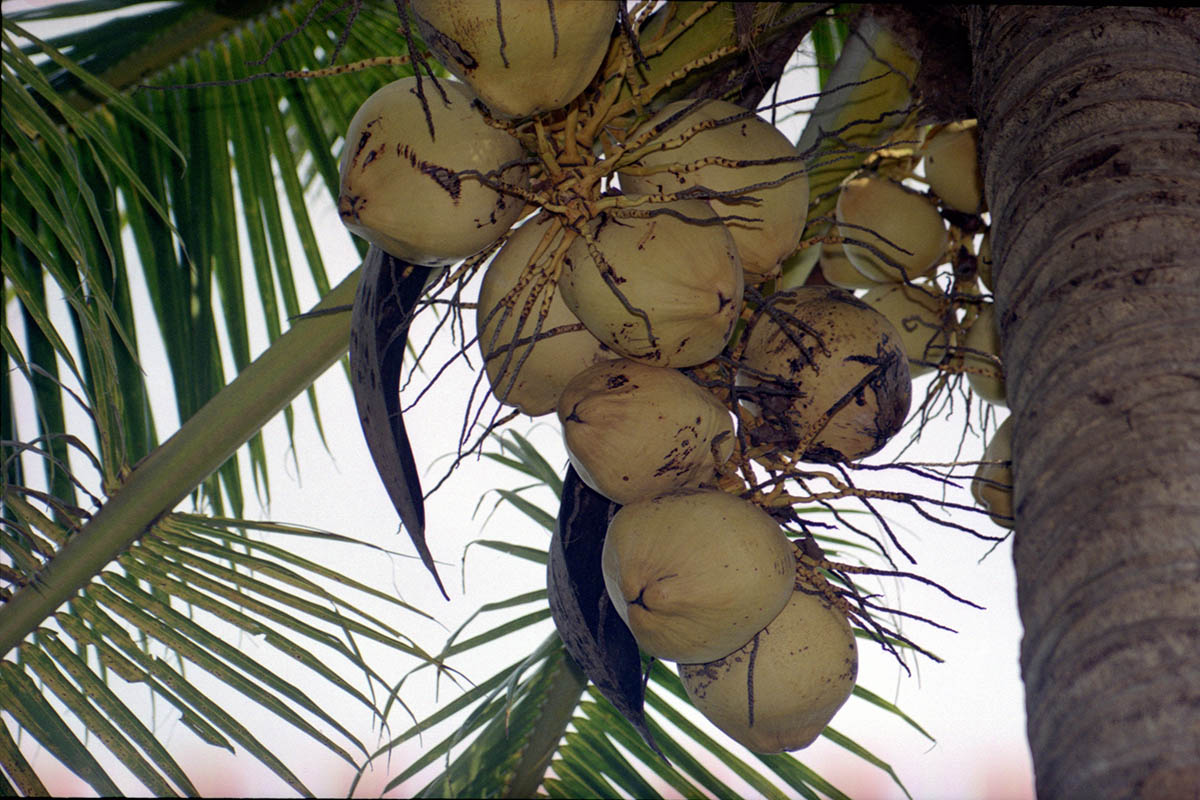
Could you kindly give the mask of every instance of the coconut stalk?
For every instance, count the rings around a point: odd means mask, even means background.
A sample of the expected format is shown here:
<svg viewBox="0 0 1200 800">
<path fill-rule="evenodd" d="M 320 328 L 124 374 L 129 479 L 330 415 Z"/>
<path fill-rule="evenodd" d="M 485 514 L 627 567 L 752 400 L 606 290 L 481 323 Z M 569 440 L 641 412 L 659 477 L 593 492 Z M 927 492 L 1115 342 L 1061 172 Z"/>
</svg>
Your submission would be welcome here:
<svg viewBox="0 0 1200 800">
<path fill-rule="evenodd" d="M 811 26 L 835 5 L 824 3 L 715 3 L 686 0 L 666 5 L 655 12 L 640 31 L 641 48 L 652 53 L 638 63 L 638 73 L 648 87 L 658 87 L 657 93 L 636 102 L 628 85 L 622 86 L 617 102 L 642 107 L 643 114 L 626 115 L 623 121 L 610 122 L 610 128 L 632 127 L 666 105 L 677 100 L 703 98 L 728 100 L 746 108 L 756 107 L 779 76 Z M 670 45 L 657 52 L 659 41 L 670 41 Z"/>
<path fill-rule="evenodd" d="M 362 268 L 356 269 L 231 382 L 182 425 L 179 430 L 134 467 L 120 487 L 43 568 L 0 609 L 0 655 L 8 653 L 131 544 L 184 499 L 280 411 L 346 353 L 349 344 L 350 310 Z"/>
<path fill-rule="evenodd" d="M 847 41 L 827 83 L 827 90 L 820 97 L 796 146 L 802 151 L 813 150 L 807 162 L 811 196 L 815 202 L 810 203 L 810 225 L 816 225 L 816 217 L 830 215 L 836 201 L 836 189 L 845 177 L 857 170 L 876 146 L 911 122 L 916 110 L 912 89 L 919 64 L 895 36 L 870 17 L 864 17 L 857 23 L 854 33 Z"/>
<path fill-rule="evenodd" d="M 859 18 L 852 35 L 848 38 L 796 145 L 798 150 L 808 155 L 805 164 L 809 182 L 810 201 L 803 241 L 830 233 L 839 187 L 843 180 L 860 168 L 873 149 L 913 121 L 916 111 L 912 88 L 920 64 L 894 35 L 870 16 Z M 820 248 L 810 247 L 799 251 L 784 261 L 785 286 L 801 286 L 816 265 Z"/>
</svg>

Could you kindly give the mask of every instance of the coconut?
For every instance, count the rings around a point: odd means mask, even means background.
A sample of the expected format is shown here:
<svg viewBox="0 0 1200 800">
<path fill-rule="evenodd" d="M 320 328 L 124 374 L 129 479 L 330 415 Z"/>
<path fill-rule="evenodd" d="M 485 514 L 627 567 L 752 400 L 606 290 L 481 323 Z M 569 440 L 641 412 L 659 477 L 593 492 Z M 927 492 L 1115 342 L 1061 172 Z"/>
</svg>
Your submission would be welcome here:
<svg viewBox="0 0 1200 800">
<path fill-rule="evenodd" d="M 889 285 L 868 277 L 858 270 L 846 256 L 841 244 L 822 244 L 819 260 L 819 264 L 823 275 L 831 285 L 847 290 L 868 289 L 882 285 Z"/>
<path fill-rule="evenodd" d="M 817 243 L 795 252 L 789 256 L 782 262 L 779 276 L 774 283 L 777 290 L 805 285 L 818 265 L 821 248 L 821 244 Z"/>
<path fill-rule="evenodd" d="M 990 228 L 983 236 L 978 249 L 977 262 L 977 266 L 980 279 L 984 287 L 989 291 L 994 291 L 993 264 L 990 241 Z"/>
<path fill-rule="evenodd" d="M 883 255 L 878 255 L 863 245 L 843 243 L 844 252 L 857 269 L 867 277 L 880 282 L 911 280 L 925 275 L 943 260 L 949 241 L 947 228 L 936 207 L 929 199 L 888 178 L 860 172 L 842 184 L 836 207 L 837 230 L 841 236 L 868 244 Z"/>
<path fill-rule="evenodd" d="M 759 438 L 804 448 L 804 459 L 819 462 L 852 461 L 878 451 L 903 425 L 911 400 L 911 376 L 900 333 L 882 314 L 844 290 L 832 286 L 799 287 L 773 296 L 749 331 L 738 378 L 743 394 L 760 411 L 768 429 Z"/>
<path fill-rule="evenodd" d="M 728 459 L 733 448 L 733 427 L 730 413 L 715 397 L 676 370 L 645 365 L 623 358 L 590 366 L 571 379 L 560 394 L 558 412 L 569 457 L 583 481 L 619 505 L 684 487 L 696 486 L 714 479 L 716 465 Z"/>
<path fill-rule="evenodd" d="M 982 460 L 975 473 L 971 486 L 972 495 L 978 505 L 988 511 L 993 522 L 1003 528 L 1014 528 L 1012 490 L 1013 478 L 1011 466 L 1012 452 L 1011 415 L 999 426 L 985 449 Z"/>
<path fill-rule="evenodd" d="M 1006 406 L 1006 390 L 1003 369 L 995 362 L 1000 353 L 1000 343 L 993 304 L 985 304 L 980 309 L 977 317 L 967 331 L 963 341 L 964 349 L 962 357 L 970 386 L 977 395 L 993 405 Z"/>
<path fill-rule="evenodd" d="M 566 305 L 600 341 L 624 356 L 656 366 L 685 367 L 707 362 L 723 349 L 738 318 L 743 296 L 743 274 L 737 249 L 729 233 L 706 201 L 680 200 L 637 207 L 650 216 L 619 216 L 603 213 L 586 224 L 596 246 L 594 251 L 581 235 L 568 250 L 560 286 Z"/>
<path fill-rule="evenodd" d="M 523 148 L 514 136 L 487 125 L 471 106 L 473 96 L 460 82 L 440 79 L 447 101 L 428 79 L 422 85 L 436 137 L 431 137 L 422 103 L 416 93 L 416 77 L 407 77 L 385 85 L 369 97 L 351 120 L 340 165 L 339 213 L 347 229 L 401 260 L 425 266 L 445 266 L 472 256 L 495 242 L 517 221 L 524 207 L 524 201 L 482 183 L 476 175 L 462 175 L 462 171 L 476 171 L 519 187 L 528 187 L 528 172 L 524 166 L 504 166 L 522 159 Z"/>
<path fill-rule="evenodd" d="M 697 187 L 719 192 L 736 192 L 736 196 L 709 200 L 714 210 L 724 219 L 738 248 L 747 282 L 758 283 L 778 275 L 781 262 L 795 250 L 805 226 L 809 196 L 808 181 L 796 148 L 780 130 L 741 107 L 723 100 L 680 101 L 667 105 L 633 135 L 664 126 L 651 144 L 662 143 L 662 149 L 654 149 L 618 173 L 622 190 L 628 193 L 651 194 L 674 193 Z M 787 159 L 779 163 L 745 166 L 707 165 L 687 172 L 680 168 L 716 155 L 739 161 Z M 721 122 L 675 145 L 683 134 L 699 124 Z M 745 190 L 752 185 L 782 181 L 777 185 Z"/>
<path fill-rule="evenodd" d="M 579 95 L 593 78 L 607 53 L 618 10 L 617 0 L 551 0 L 541 3 L 519 0 L 411 0 L 411 6 L 423 39 L 449 72 L 468 83 L 493 114 L 508 117 L 522 117 L 563 107 Z"/>
<path fill-rule="evenodd" d="M 866 292 L 862 299 L 868 305 L 883 314 L 899 333 L 904 350 L 909 360 L 910 375 L 914 378 L 928 373 L 945 357 L 952 335 L 943 328 L 944 299 L 940 291 L 930 282 L 921 281 L 910 284 L 880 284 Z"/>
<path fill-rule="evenodd" d="M 741 647 L 778 614 L 791 598 L 795 577 L 795 556 L 791 543 L 774 520 L 754 504 L 718 490 L 693 490 L 673 493 L 627 505 L 615 514 L 607 531 L 601 558 L 605 585 L 614 606 L 644 651 L 659 658 L 689 663 L 710 662 Z"/>
<path fill-rule="evenodd" d="M 477 314 L 478 341 L 493 394 L 503 403 L 514 406 L 533 417 L 555 411 L 560 393 L 572 377 L 593 364 L 615 356 L 585 329 L 554 333 L 556 329 L 579 323 L 556 291 L 551 298 L 545 319 L 538 322 L 546 294 L 555 290 L 552 282 L 537 288 L 530 280 L 506 308 L 501 301 L 517 284 L 546 234 L 556 232 L 545 252 L 550 254 L 561 240 L 561 227 L 552 215 L 543 213 L 523 223 L 513 232 L 488 265 L 479 290 Z M 517 335 L 516 331 L 522 313 L 529 313 Z M 536 287 L 537 291 L 531 302 L 530 297 Z"/>
<path fill-rule="evenodd" d="M 949 208 L 972 214 L 980 213 L 983 209 L 982 181 L 978 160 L 978 144 L 976 119 L 949 124 L 926 142 L 923 164 L 924 173 L 932 191 Z"/>
<path fill-rule="evenodd" d="M 697 709 L 734 740 L 756 753 L 773 753 L 804 748 L 815 740 L 848 698 L 856 682 L 858 659 L 855 638 L 846 616 L 821 595 L 797 589 L 783 610 L 745 645 L 736 651 L 707 664 L 679 664 L 678 670 L 686 692 Z"/>
</svg>

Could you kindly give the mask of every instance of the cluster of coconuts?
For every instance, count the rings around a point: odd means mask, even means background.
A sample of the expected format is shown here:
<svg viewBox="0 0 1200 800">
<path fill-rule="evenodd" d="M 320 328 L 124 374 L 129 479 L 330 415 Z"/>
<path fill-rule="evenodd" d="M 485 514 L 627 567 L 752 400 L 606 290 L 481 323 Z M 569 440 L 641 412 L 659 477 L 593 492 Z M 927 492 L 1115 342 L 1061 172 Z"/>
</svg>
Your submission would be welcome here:
<svg viewBox="0 0 1200 800">
<path fill-rule="evenodd" d="M 954 258 L 954 247 L 973 237 L 946 225 L 948 219 L 980 218 L 986 210 L 979 166 L 976 120 L 964 120 L 939 127 L 915 150 L 906 154 L 911 162 L 895 176 L 877 163 L 848 177 L 840 187 L 836 208 L 837 232 L 845 243 L 821 245 L 816 259 L 827 282 L 852 292 L 888 319 L 899 332 L 913 378 L 944 368 L 964 373 L 974 394 L 991 405 L 1006 406 L 1004 375 L 999 355 L 999 338 L 993 306 L 979 290 L 974 277 L 954 277 L 958 305 L 934 282 L 939 267 Z M 1011 527 L 1011 474 L 1003 463 L 1011 459 L 1010 438 L 1003 427 L 994 437 L 971 486 L 976 500 L 999 526 Z M 974 263 L 983 289 L 991 292 L 993 282 L 989 231 L 985 228 L 975 251 Z M 919 173 L 911 173 L 929 187 L 927 192 L 919 191 L 902 180 L 906 171 L 919 166 Z"/>
<path fill-rule="evenodd" d="M 863 299 L 884 313 L 901 330 L 914 376 L 927 373 L 937 366 L 959 359 L 974 391 L 990 403 L 1004 405 L 1003 378 L 997 357 L 995 322 L 987 303 L 971 314 L 963 343 L 957 342 L 955 310 L 933 280 L 938 267 L 953 258 L 952 243 L 962 237 L 952 237 L 944 217 L 951 214 L 976 217 L 985 211 L 977 154 L 976 122 L 971 119 L 941 127 L 910 155 L 920 165 L 920 178 L 929 185 L 929 192 L 918 191 L 882 168 L 864 169 L 843 181 L 836 204 L 837 233 L 846 243 L 822 246 L 818 257 L 822 273 L 831 284 L 862 293 Z M 975 259 L 986 289 L 991 287 L 990 251 L 986 234 Z"/>
<path fill-rule="evenodd" d="M 719 489 L 697 487 L 677 490 L 623 505 L 610 522 L 602 553 L 603 578 L 611 601 L 644 652 L 675 663 L 691 703 L 732 738 L 756 753 L 773 753 L 802 748 L 813 742 L 851 693 L 857 676 L 857 644 L 845 613 L 798 572 L 795 547 L 775 520 L 755 504 Z"/>
<path fill-rule="evenodd" d="M 974 120 L 949 124 L 927 143 L 923 162 L 925 174 L 932 190 L 945 206 L 959 212 L 977 214 L 983 211 L 982 179 L 979 171 L 977 127 Z M 967 329 L 960 352 L 970 386 L 976 395 L 991 405 L 1006 406 L 1006 391 L 994 305 L 986 303 L 977 308 L 974 319 Z M 1007 528 L 1013 528 L 1012 477 L 1012 441 L 1010 416 L 997 428 L 987 446 L 971 487 L 976 502 L 989 513 L 994 524 Z M 989 231 L 985 231 L 977 248 L 976 263 L 979 279 L 985 290 L 994 289 Z"/>
<path fill-rule="evenodd" d="M 857 648 L 848 619 L 828 597 L 799 585 L 795 547 L 778 522 L 756 504 L 717 488 L 717 477 L 734 450 L 738 426 L 731 408 L 681 370 L 704 365 L 725 351 L 743 311 L 743 288 L 773 279 L 801 236 L 808 203 L 808 186 L 793 145 L 772 126 L 738 106 L 715 101 L 671 104 L 629 135 L 649 136 L 639 158 L 618 171 L 621 190 L 628 198 L 646 197 L 647 216 L 604 216 L 586 221 L 590 241 L 579 238 L 569 247 L 558 287 L 566 307 L 611 355 L 566 378 L 556 407 L 570 461 L 586 484 L 622 506 L 608 528 L 601 564 L 608 596 L 644 652 L 675 663 L 692 704 L 734 739 L 757 753 L 798 749 L 811 743 L 848 697 L 857 676 Z M 748 330 L 737 382 L 748 406 L 809 449 L 828 458 L 855 458 L 878 449 L 903 421 L 909 399 L 906 363 L 886 320 L 844 292 L 824 287 L 774 295 Z M 877 357 L 880 342 L 854 338 L 863 330 L 880 331 L 897 373 L 863 386 L 863 365 L 843 358 L 851 352 Z M 841 333 L 826 319 L 850 303 Z M 721 198 L 686 197 L 688 190 L 702 187 Z M 723 156 L 738 161 L 678 169 Z M 822 331 L 819 346 L 800 331 Z M 481 300 L 480 315 L 494 312 Z M 872 413 L 884 404 L 891 415 Z"/>
<path fill-rule="evenodd" d="M 410 264 L 434 267 L 457 263 L 494 245 L 521 217 L 526 205 L 517 192 L 530 189 L 529 159 L 519 140 L 505 129 L 490 124 L 481 110 L 498 119 L 520 118 L 567 104 L 585 89 L 604 59 L 617 15 L 617 1 L 553 0 L 554 15 L 529 4 L 476 0 L 448 3 L 437 0 L 408 0 L 424 40 L 455 79 L 402 78 L 384 86 L 368 98 L 350 121 L 340 165 L 339 214 L 351 232 Z"/>
<path fill-rule="evenodd" d="M 609 50 L 617 15 L 617 0 L 554 0 L 546 4 L 410 0 L 423 39 L 455 79 L 401 78 L 370 96 L 350 122 L 340 167 L 339 213 L 350 231 L 405 262 L 437 268 L 490 252 L 477 297 L 477 338 L 493 396 L 531 416 L 557 413 L 571 462 L 584 482 L 621 506 L 608 529 L 601 564 L 609 597 L 645 652 L 676 663 L 692 703 L 734 739 L 760 753 L 809 745 L 849 695 L 858 670 L 855 638 L 845 613 L 798 568 L 797 550 L 778 522 L 758 505 L 717 487 L 743 431 L 749 444 L 771 444 L 814 462 L 854 461 L 876 452 L 901 428 L 910 407 L 912 377 L 954 343 L 927 334 L 942 329 L 940 295 L 919 283 L 944 258 L 948 234 L 934 203 L 900 185 L 864 173 L 845 183 L 836 209 L 844 237 L 862 242 L 821 253 L 821 265 L 833 286 L 802 286 L 776 292 L 754 307 L 744 307 L 746 286 L 771 287 L 804 231 L 810 192 L 797 150 L 782 133 L 747 109 L 716 100 L 674 102 L 631 131 L 615 152 L 607 195 L 620 197 L 593 214 L 536 208 L 538 159 L 513 132 L 527 118 L 558 114 L 587 90 Z M 736 382 L 715 393 L 684 373 L 736 352 Z M 835 258 L 849 263 L 860 284 L 842 284 L 832 278 Z M 906 324 L 914 314 L 933 320 L 928 328 Z"/>
</svg>

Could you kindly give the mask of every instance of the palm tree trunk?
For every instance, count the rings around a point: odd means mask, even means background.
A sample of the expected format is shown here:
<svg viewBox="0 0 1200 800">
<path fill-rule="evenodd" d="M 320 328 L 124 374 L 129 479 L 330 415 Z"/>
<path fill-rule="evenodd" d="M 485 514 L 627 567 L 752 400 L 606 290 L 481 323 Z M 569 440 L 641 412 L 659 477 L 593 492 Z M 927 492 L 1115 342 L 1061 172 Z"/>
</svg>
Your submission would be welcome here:
<svg viewBox="0 0 1200 800">
<path fill-rule="evenodd" d="M 1200 797 L 1200 13 L 1143 8 L 985 7 L 969 11 L 974 78 L 972 93 L 981 124 L 986 193 L 992 215 L 997 308 L 1014 430 L 1015 515 L 1014 557 L 1024 635 L 1020 656 L 1038 795 L 1045 798 Z"/>
</svg>

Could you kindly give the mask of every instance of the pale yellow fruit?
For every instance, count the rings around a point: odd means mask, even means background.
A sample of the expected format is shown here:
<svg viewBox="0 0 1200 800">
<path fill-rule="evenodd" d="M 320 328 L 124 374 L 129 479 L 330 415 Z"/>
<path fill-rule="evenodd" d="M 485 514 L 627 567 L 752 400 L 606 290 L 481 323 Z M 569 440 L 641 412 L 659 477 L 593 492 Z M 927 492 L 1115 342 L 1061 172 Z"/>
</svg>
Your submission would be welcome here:
<svg viewBox="0 0 1200 800">
<path fill-rule="evenodd" d="M 804 459 L 821 462 L 851 461 L 878 451 L 903 425 L 911 400 L 911 377 L 900 334 L 883 315 L 844 290 L 833 287 L 801 287 L 772 296 L 769 310 L 764 310 L 749 331 L 737 382 L 744 387 L 741 395 L 760 410 L 767 425 L 774 429 L 771 437 L 782 437 L 791 446 L 805 445 Z"/>
<path fill-rule="evenodd" d="M 971 485 L 972 494 L 977 504 L 988 511 L 993 522 L 1003 528 L 1014 528 L 1012 488 L 1013 477 L 1010 463 L 982 463 L 978 467 Z M 1012 436 L 1010 415 L 996 430 L 984 452 L 982 462 L 1012 462 Z"/>
<path fill-rule="evenodd" d="M 979 277 L 985 288 L 989 291 L 994 291 L 993 264 L 990 241 L 990 230 L 984 234 L 980 243 L 977 258 L 977 265 Z"/>
<path fill-rule="evenodd" d="M 802 748 L 814 742 L 849 696 L 857 679 L 857 645 L 846 615 L 821 596 L 796 590 L 780 614 L 742 648 L 708 664 L 680 664 L 678 670 L 688 696 L 697 709 L 734 740 L 756 753 L 774 753 Z"/>
<path fill-rule="evenodd" d="M 821 244 L 820 251 L 819 264 L 823 275 L 830 284 L 846 290 L 867 289 L 882 285 L 893 285 L 889 282 L 883 283 L 868 277 L 858 270 L 846 256 L 841 244 Z"/>
<path fill-rule="evenodd" d="M 545 319 L 539 322 L 544 299 L 554 288 L 553 282 L 540 286 L 527 310 L 536 283 L 530 279 L 508 308 L 500 302 L 516 285 L 546 234 L 552 231 L 557 232 L 546 251 L 550 254 L 561 240 L 562 230 L 551 215 L 543 213 L 523 223 L 513 232 L 486 268 L 480 287 L 476 316 L 478 339 L 492 392 L 503 403 L 514 406 L 534 417 L 555 411 L 560 393 L 572 377 L 593 364 L 616 356 L 584 328 L 555 334 L 556 329 L 580 324 L 556 292 L 552 295 Z M 527 314 L 518 336 L 516 332 L 522 314 Z"/>
<path fill-rule="evenodd" d="M 948 207 L 966 213 L 980 213 L 983 209 L 982 178 L 979 170 L 977 127 L 975 119 L 951 124 L 942 129 L 926 143 L 923 164 L 924 174 L 934 194 Z"/>
<path fill-rule="evenodd" d="M 1006 388 L 1003 370 L 992 357 L 1000 357 L 1000 343 L 993 305 L 987 303 L 981 307 L 977 317 L 968 330 L 963 340 L 964 350 L 962 358 L 967 369 L 968 381 L 973 391 L 981 398 L 994 405 L 1006 406 Z"/>
<path fill-rule="evenodd" d="M 617 611 L 628 624 L 642 650 L 663 659 L 684 662 L 708 662 L 744 645 L 781 611 L 791 596 L 795 577 L 795 557 L 792 545 L 776 521 L 754 504 L 718 490 L 694 490 L 671 493 L 625 506 L 613 517 L 607 532 L 601 558 L 606 589 Z"/>
<path fill-rule="evenodd" d="M 804 285 L 818 265 L 821 248 L 819 243 L 797 251 L 783 261 L 780 274 L 775 283 L 776 290 L 780 290 Z"/>
<path fill-rule="evenodd" d="M 875 247 L 879 254 L 860 244 L 843 243 L 844 252 L 857 269 L 867 277 L 881 282 L 911 280 L 925 275 L 944 259 L 948 243 L 948 231 L 935 205 L 927 198 L 887 178 L 867 173 L 861 173 L 842 184 L 836 207 L 839 235 Z"/>
<path fill-rule="evenodd" d="M 471 107 L 472 97 L 463 84 L 442 78 L 448 102 L 427 78 L 422 85 L 437 139 L 431 138 L 424 111 L 416 92 L 416 78 L 396 80 L 373 93 L 352 117 L 340 165 L 339 213 L 348 230 L 403 261 L 426 266 L 445 266 L 474 255 L 495 242 L 519 219 L 525 201 L 484 184 L 478 178 L 461 172 L 495 173 L 494 178 L 519 187 L 528 187 L 528 170 L 522 166 L 501 167 L 521 160 L 524 150 L 515 137 L 488 125 Z"/>
<path fill-rule="evenodd" d="M 700 200 L 684 200 L 638 207 L 655 215 L 646 217 L 613 216 L 605 213 L 589 221 L 586 227 L 595 240 L 602 262 L 598 267 L 592 251 L 581 235 L 567 253 L 560 289 L 569 308 L 600 341 L 626 357 L 659 366 L 684 367 L 707 362 L 723 349 L 740 314 L 743 292 L 743 275 L 740 260 L 731 236 L 707 202 Z"/>
<path fill-rule="evenodd" d="M 422 37 L 447 70 L 470 85 L 493 114 L 508 117 L 522 117 L 563 107 L 579 95 L 593 78 L 606 55 L 618 12 L 617 0 L 412 0 L 412 6 Z"/>
<path fill-rule="evenodd" d="M 732 415 L 714 396 L 674 369 L 645 365 L 627 359 L 605 361 L 581 371 L 569 381 L 558 399 L 558 413 L 569 458 L 584 482 L 620 505 L 680 488 L 700 485 L 715 478 L 716 465 L 728 459 L 733 447 Z"/>
<path fill-rule="evenodd" d="M 899 333 L 904 350 L 909 360 L 910 375 L 914 378 L 931 372 L 947 353 L 947 346 L 952 340 L 952 334 L 943 329 L 944 300 L 937 286 L 926 280 L 910 284 L 881 284 L 868 290 L 861 300 L 887 318 Z"/>
<path fill-rule="evenodd" d="M 714 209 L 725 221 L 738 248 L 747 282 L 758 283 L 778 274 L 781 262 L 795 250 L 805 225 L 809 196 L 808 181 L 795 146 L 778 129 L 753 114 L 748 117 L 746 108 L 724 101 L 710 100 L 701 102 L 681 101 L 669 104 L 633 134 L 637 136 L 660 125 L 666 126 L 651 144 L 662 143 L 665 147 L 653 150 L 619 173 L 622 191 L 638 194 L 664 194 L 700 187 L 718 192 L 736 192 L 734 197 L 708 200 Z M 747 166 L 708 165 L 689 171 L 680 168 L 715 155 L 739 162 L 770 159 L 790 159 L 778 163 Z M 676 146 L 668 147 L 696 125 L 718 121 L 718 126 L 700 131 Z M 778 185 L 746 190 L 751 185 L 781 181 Z M 672 123 L 668 120 L 684 111 L 688 112 Z M 743 116 L 730 122 L 721 122 L 737 116 Z"/>
</svg>

